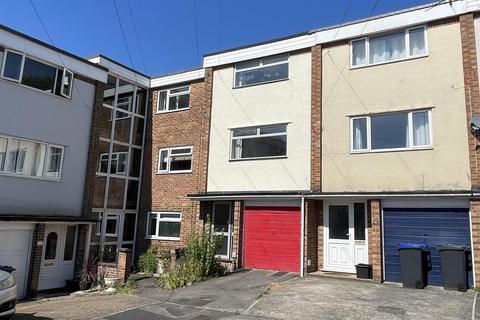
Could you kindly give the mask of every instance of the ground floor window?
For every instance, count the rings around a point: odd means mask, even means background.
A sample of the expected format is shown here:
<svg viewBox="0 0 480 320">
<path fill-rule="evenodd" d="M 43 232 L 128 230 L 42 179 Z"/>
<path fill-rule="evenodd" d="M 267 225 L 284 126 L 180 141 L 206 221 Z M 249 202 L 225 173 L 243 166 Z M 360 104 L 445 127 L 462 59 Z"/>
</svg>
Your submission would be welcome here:
<svg viewBox="0 0 480 320">
<path fill-rule="evenodd" d="M 148 216 L 147 238 L 151 239 L 168 240 L 180 240 L 181 220 L 181 213 L 175 212 L 150 212 Z"/>
<path fill-rule="evenodd" d="M 221 244 L 218 252 L 218 256 L 224 259 L 231 259 L 231 250 L 233 227 L 233 221 L 232 206 L 230 202 L 217 202 L 213 204 L 213 209 L 212 224 L 213 234 L 221 237 Z"/>
</svg>

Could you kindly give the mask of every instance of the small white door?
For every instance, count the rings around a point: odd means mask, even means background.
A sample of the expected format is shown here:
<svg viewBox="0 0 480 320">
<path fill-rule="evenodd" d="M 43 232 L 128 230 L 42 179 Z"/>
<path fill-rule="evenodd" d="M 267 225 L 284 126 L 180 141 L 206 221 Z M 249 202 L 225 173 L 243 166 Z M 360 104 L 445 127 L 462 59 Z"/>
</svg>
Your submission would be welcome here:
<svg viewBox="0 0 480 320">
<path fill-rule="evenodd" d="M 368 263 L 367 244 L 366 212 L 365 203 L 332 203 L 325 205 L 324 226 L 324 250 L 325 254 L 324 261 L 324 270 L 341 272 L 356 273 L 355 265 L 359 263 Z"/>
<path fill-rule="evenodd" d="M 44 290 L 56 288 L 60 288 L 65 286 L 65 280 L 73 279 L 74 265 L 74 257 L 76 237 L 76 226 L 56 225 L 47 225 L 45 229 L 45 234 L 38 290 Z"/>
</svg>

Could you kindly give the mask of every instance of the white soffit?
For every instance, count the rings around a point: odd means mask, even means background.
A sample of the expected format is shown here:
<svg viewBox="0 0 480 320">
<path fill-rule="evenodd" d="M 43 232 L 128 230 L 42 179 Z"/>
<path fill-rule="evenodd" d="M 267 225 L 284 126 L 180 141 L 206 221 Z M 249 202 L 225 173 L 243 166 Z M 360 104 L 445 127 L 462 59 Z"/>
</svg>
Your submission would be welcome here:
<svg viewBox="0 0 480 320">
<path fill-rule="evenodd" d="M 150 79 L 142 75 L 120 65 L 112 61 L 101 56 L 97 56 L 88 60 L 92 62 L 100 65 L 109 69 L 110 73 L 114 74 L 122 78 L 131 82 L 136 83 L 146 88 L 150 88 Z"/>
<path fill-rule="evenodd" d="M 107 81 L 108 72 L 86 62 L 84 62 L 69 55 L 62 53 L 16 34 L 0 28 L 0 43 L 8 49 L 19 51 L 31 56 L 59 66 L 67 68 L 75 73 L 80 74 L 88 78 L 103 82 Z"/>
<path fill-rule="evenodd" d="M 205 69 L 201 68 L 203 69 L 198 69 L 179 73 L 163 76 L 151 79 L 150 86 L 151 88 L 172 85 L 180 83 L 192 81 L 205 78 Z"/>
</svg>

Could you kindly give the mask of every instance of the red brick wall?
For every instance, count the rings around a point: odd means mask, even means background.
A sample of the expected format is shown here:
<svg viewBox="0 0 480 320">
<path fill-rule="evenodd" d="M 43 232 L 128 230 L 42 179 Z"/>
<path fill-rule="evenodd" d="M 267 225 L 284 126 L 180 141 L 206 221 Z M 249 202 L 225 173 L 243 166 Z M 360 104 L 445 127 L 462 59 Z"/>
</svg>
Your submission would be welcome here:
<svg viewBox="0 0 480 320">
<path fill-rule="evenodd" d="M 479 286 L 480 280 L 480 199 L 470 200 L 471 223 L 472 227 L 472 242 L 473 246 L 472 250 L 472 254 L 474 262 L 474 269 L 475 277 L 476 281 L 475 286 Z"/>
<path fill-rule="evenodd" d="M 322 94 L 321 78 L 322 80 L 322 49 L 320 45 L 312 46 L 311 86 L 311 191 L 321 191 L 321 139 L 322 139 L 321 132 L 321 124 L 322 112 L 321 108 Z"/>
<path fill-rule="evenodd" d="M 382 226 L 381 201 L 379 200 L 369 200 L 367 204 L 368 224 L 368 256 L 369 264 L 371 264 L 373 269 L 373 280 L 377 282 L 382 282 L 383 274 L 382 276 L 383 271 L 382 270 L 383 266 L 382 257 L 382 241 L 381 224 Z"/>
<path fill-rule="evenodd" d="M 200 203 L 187 198 L 187 194 L 195 194 L 206 190 L 206 179 L 210 114 L 209 96 L 211 92 L 211 70 L 206 70 L 206 81 L 201 80 L 190 83 L 190 108 L 186 110 L 160 114 L 156 114 L 158 93 L 162 90 L 181 86 L 177 85 L 169 87 L 156 88 L 151 90 L 150 112 L 151 116 L 147 123 L 147 129 L 144 159 L 144 167 L 140 209 L 137 233 L 138 254 L 140 254 L 149 246 L 179 248 L 185 246 L 189 236 L 194 228 L 199 224 Z M 182 213 L 181 233 L 179 241 L 144 240 L 145 235 L 148 211 L 173 211 Z M 168 174 L 157 174 L 158 158 L 158 150 L 161 148 L 193 145 L 192 173 Z"/>
<path fill-rule="evenodd" d="M 38 288 L 40 273 L 41 263 L 43 251 L 43 244 L 45 233 L 45 224 L 38 223 L 35 225 L 32 243 L 32 249 L 31 254 L 28 280 L 26 294 L 26 298 L 31 298 L 36 296 Z"/>
</svg>

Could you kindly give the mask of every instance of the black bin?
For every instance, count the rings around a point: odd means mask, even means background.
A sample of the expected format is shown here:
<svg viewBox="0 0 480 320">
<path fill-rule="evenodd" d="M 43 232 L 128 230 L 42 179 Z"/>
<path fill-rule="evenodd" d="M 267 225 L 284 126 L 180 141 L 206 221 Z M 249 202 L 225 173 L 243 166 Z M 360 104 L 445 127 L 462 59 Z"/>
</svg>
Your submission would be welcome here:
<svg viewBox="0 0 480 320">
<path fill-rule="evenodd" d="M 448 245 L 446 246 L 438 246 L 437 249 L 440 255 L 444 287 L 447 290 L 457 290 L 463 292 L 468 291 L 468 256 L 470 249 L 464 246 L 454 246 Z"/>
<path fill-rule="evenodd" d="M 354 267 L 356 267 L 356 270 L 357 278 L 362 279 L 372 279 L 372 265 L 368 264 L 358 264 Z"/>
<path fill-rule="evenodd" d="M 410 288 L 423 289 L 427 284 L 427 277 L 428 273 L 427 266 L 428 266 L 427 259 L 427 254 L 424 250 L 427 246 L 423 244 L 402 243 L 398 245 L 398 250 L 400 258 L 400 265 L 403 287 L 406 288 Z"/>
</svg>

